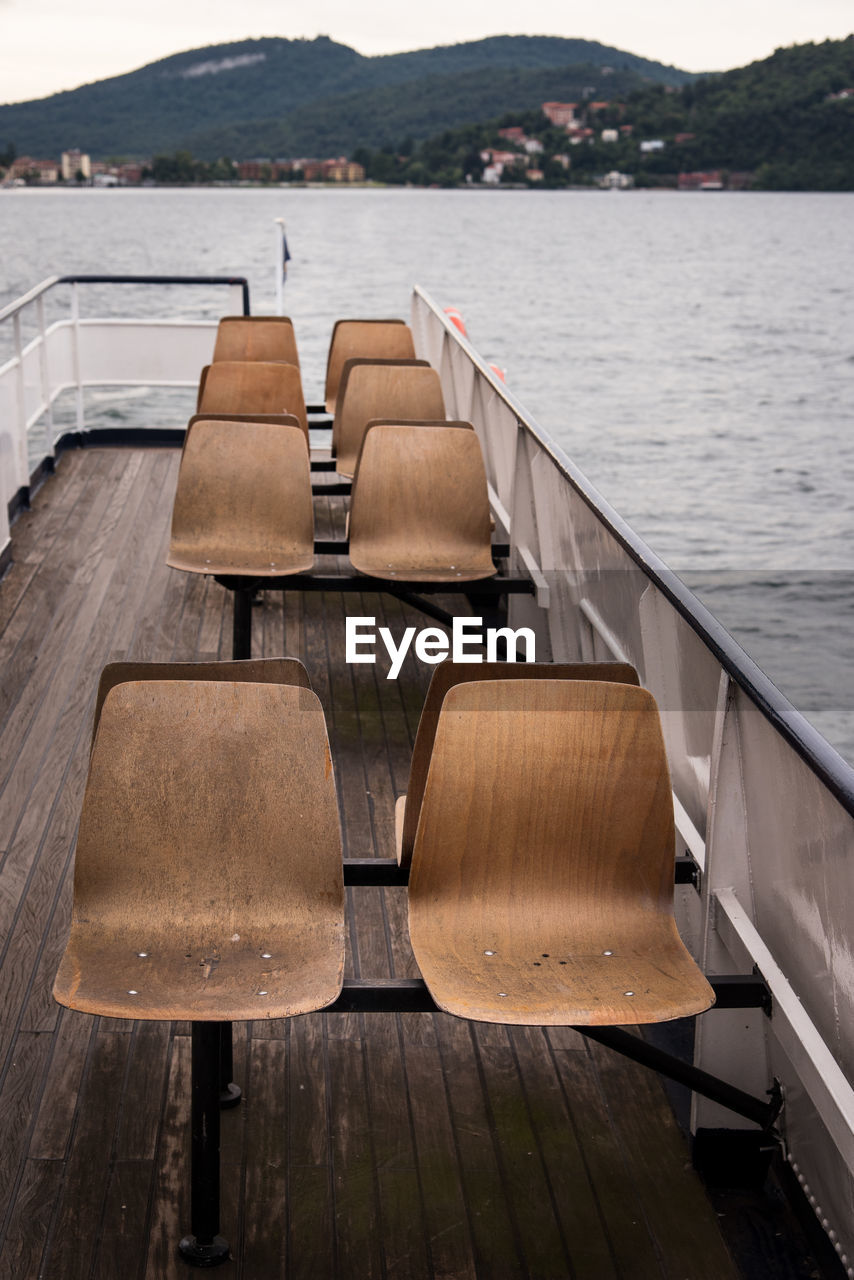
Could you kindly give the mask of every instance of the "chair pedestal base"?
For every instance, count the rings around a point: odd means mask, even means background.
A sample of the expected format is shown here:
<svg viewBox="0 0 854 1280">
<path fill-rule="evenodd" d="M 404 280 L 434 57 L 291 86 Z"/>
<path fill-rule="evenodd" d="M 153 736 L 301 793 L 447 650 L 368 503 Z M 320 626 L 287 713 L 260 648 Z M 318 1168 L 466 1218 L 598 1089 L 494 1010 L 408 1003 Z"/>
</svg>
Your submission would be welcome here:
<svg viewBox="0 0 854 1280">
<path fill-rule="evenodd" d="M 191 1232 L 179 1242 L 179 1254 L 186 1262 L 196 1267 L 214 1267 L 226 1261 L 230 1253 L 226 1240 L 219 1234 L 220 1170 L 220 1100 L 222 1075 L 223 1055 L 230 1066 L 231 1023 L 193 1021 L 192 1025 L 191 1082 Z"/>
<path fill-rule="evenodd" d="M 217 1266 L 228 1260 L 230 1256 L 230 1250 L 228 1244 L 222 1236 L 214 1236 L 210 1244 L 204 1245 L 198 1243 L 196 1236 L 190 1235 L 181 1239 L 178 1248 L 181 1256 L 188 1264 L 201 1268 L 209 1268 Z"/>
<path fill-rule="evenodd" d="M 220 1109 L 227 1109 L 238 1106 L 241 1101 L 242 1097 L 242 1089 L 236 1084 L 233 1082 L 222 1085 L 219 1097 Z"/>
</svg>

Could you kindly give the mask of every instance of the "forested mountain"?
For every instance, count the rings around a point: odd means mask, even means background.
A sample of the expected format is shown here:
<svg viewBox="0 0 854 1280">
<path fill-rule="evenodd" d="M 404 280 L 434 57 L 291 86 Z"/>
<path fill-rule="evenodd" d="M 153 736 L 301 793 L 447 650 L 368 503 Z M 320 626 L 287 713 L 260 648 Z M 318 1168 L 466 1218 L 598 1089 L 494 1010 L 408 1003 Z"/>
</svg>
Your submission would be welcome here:
<svg viewBox="0 0 854 1280">
<path fill-rule="evenodd" d="M 635 122 L 634 135 L 669 137 L 686 132 L 694 134 L 682 159 L 682 168 L 720 168 L 757 171 L 759 186 L 793 189 L 854 189 L 854 96 L 839 97 L 846 89 L 854 89 L 854 35 L 843 40 L 804 44 L 777 50 L 772 57 L 726 73 L 705 77 L 671 95 L 645 90 L 629 96 L 625 116 Z M 656 159 L 656 166 L 664 165 L 664 153 Z"/>
<path fill-rule="evenodd" d="M 595 42 L 547 37 L 507 36 L 401 54 L 369 58 L 324 36 L 309 41 L 267 38 L 196 49 L 158 61 L 133 72 L 32 102 L 0 106 L 0 145 L 13 144 L 19 154 L 53 156 L 74 145 L 97 158 L 112 156 L 139 157 L 184 148 L 209 161 L 223 155 L 277 155 L 346 153 L 356 145 L 382 146 L 405 134 L 424 139 L 436 130 L 511 109 L 525 109 L 549 97 L 612 96 L 648 81 L 679 86 L 692 78 L 686 73 Z"/>
<path fill-rule="evenodd" d="M 796 46 L 776 51 L 770 58 L 730 72 L 700 78 L 679 88 L 651 84 L 623 95 L 614 93 L 606 107 L 588 101 L 578 108 L 588 135 L 573 144 L 563 131 L 554 128 L 540 111 L 506 111 L 489 120 L 438 133 L 414 146 L 402 135 L 396 148 L 358 150 L 355 157 L 365 165 L 369 177 L 380 181 L 454 184 L 470 177 L 479 181 L 483 169 L 482 150 L 512 146 L 499 135 L 499 127 L 517 124 L 543 145 L 540 183 L 557 186 L 593 183 L 611 170 L 630 175 L 637 185 L 675 185 L 680 172 L 719 171 L 724 181 L 738 171 L 739 185 L 788 190 L 854 190 L 854 38 Z M 520 151 L 519 170 L 507 166 L 504 180 L 523 181 L 527 163 Z M 552 159 L 558 152 L 568 156 L 568 168 Z M 655 142 L 656 150 L 642 150 L 642 142 Z"/>
</svg>

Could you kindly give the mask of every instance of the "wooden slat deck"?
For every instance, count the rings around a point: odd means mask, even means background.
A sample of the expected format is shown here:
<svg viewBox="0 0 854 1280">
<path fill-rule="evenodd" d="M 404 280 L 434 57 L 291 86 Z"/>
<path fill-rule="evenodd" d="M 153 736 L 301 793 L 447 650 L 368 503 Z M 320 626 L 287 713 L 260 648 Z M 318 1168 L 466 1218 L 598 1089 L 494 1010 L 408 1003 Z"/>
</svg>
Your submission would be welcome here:
<svg viewBox="0 0 854 1280">
<path fill-rule="evenodd" d="M 219 1274 L 266 1280 L 277 1277 L 560 1278 L 583 1280 L 735 1280 L 736 1272 L 656 1077 L 571 1032 L 468 1024 L 447 1015 L 317 1015 L 236 1027 L 235 1076 L 246 1092 L 242 1107 L 223 1114 L 223 1229 L 234 1255 Z M 91 717 L 98 672 L 108 660 L 230 657 L 231 598 L 214 582 L 167 569 L 164 563 L 178 458 L 175 449 L 96 449 L 68 453 L 13 530 L 14 563 L 0 585 L 0 858 L 0 1277 L 187 1277 L 174 1248 L 189 1220 L 189 1027 L 94 1018 L 59 1009 L 49 995 L 69 920 L 73 846 L 86 772 Z M 409 657 L 398 682 L 384 679 L 387 666 L 345 665 L 342 617 L 346 609 L 395 628 L 427 623 L 387 596 L 271 595 L 255 614 L 255 651 L 302 657 L 327 712 L 348 856 L 393 856 L 394 800 L 406 787 L 411 746 L 426 684 L 426 670 Z M 350 976 L 415 975 L 407 937 L 405 890 L 348 889 Z M 321 510 L 317 536 L 331 537 L 338 523 L 332 508 Z"/>
</svg>

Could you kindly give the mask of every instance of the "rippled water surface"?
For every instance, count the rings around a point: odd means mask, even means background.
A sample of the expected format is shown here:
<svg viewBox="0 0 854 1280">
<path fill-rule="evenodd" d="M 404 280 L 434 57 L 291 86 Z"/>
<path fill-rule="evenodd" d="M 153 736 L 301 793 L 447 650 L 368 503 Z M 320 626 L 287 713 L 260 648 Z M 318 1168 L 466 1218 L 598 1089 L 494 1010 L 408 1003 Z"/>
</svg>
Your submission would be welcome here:
<svg viewBox="0 0 854 1280">
<path fill-rule="evenodd" d="M 344 314 L 406 315 L 413 281 L 463 313 L 475 346 L 507 370 L 507 384 L 655 550 L 689 581 L 784 691 L 846 755 L 854 760 L 854 683 L 849 641 L 854 601 L 854 195 L 312 190 L 248 190 L 0 192 L 0 301 L 8 301 L 48 274 L 73 272 L 242 274 L 250 277 L 253 311 L 273 309 L 274 217 L 285 217 L 292 255 L 285 305 L 297 325 L 308 399 L 320 398 L 328 337 L 333 319 Z M 85 294 L 84 315 L 132 309 L 150 314 L 216 315 L 222 294 L 101 290 L 94 286 Z M 91 409 L 106 421 L 151 421 L 151 395 L 105 390 L 92 397 Z"/>
</svg>

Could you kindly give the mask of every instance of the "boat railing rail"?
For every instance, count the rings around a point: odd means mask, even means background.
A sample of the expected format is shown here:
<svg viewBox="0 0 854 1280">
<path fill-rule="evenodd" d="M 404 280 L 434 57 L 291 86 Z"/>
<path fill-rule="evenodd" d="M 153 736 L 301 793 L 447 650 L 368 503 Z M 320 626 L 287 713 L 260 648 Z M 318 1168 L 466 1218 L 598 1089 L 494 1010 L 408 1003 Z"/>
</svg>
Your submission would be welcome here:
<svg viewBox="0 0 854 1280">
<path fill-rule="evenodd" d="M 539 658 L 566 661 L 615 659 L 632 663 L 660 705 L 668 750 L 680 854 L 688 853 L 696 866 L 695 885 L 676 887 L 680 931 L 707 974 L 760 973 L 771 995 L 769 1010 L 719 1010 L 696 1023 L 695 1064 L 758 1095 L 779 1079 L 787 1101 L 782 1124 L 786 1156 L 837 1251 L 854 1277 L 854 779 L 854 771 L 782 694 L 673 572 L 607 503 L 562 449 L 541 429 L 428 293 L 416 286 L 411 307 L 417 353 L 440 370 L 448 417 L 472 421 L 483 445 L 492 506 L 510 545 L 510 571 L 529 573 L 536 585 L 536 596 L 509 596 L 509 627 L 533 629 Z M 733 1119 L 715 1104 L 694 1095 L 691 1120 L 693 1132 L 732 1131 Z"/>
<path fill-rule="evenodd" d="M 130 286 L 228 289 L 228 310 L 234 314 L 249 314 L 249 288 L 245 278 L 225 276 L 119 275 L 79 274 L 50 277 L 0 311 L 0 553 L 8 543 L 8 516 L 26 503 L 33 474 L 49 468 L 58 438 L 53 409 L 59 395 L 70 390 L 75 395 L 75 430 L 85 430 L 84 389 L 96 386 L 194 387 L 200 367 L 210 359 L 216 319 L 89 317 L 81 316 L 81 290 L 90 286 Z M 58 319 L 48 315 L 57 307 L 61 310 Z"/>
</svg>

